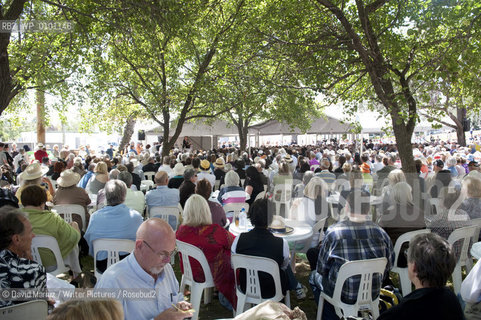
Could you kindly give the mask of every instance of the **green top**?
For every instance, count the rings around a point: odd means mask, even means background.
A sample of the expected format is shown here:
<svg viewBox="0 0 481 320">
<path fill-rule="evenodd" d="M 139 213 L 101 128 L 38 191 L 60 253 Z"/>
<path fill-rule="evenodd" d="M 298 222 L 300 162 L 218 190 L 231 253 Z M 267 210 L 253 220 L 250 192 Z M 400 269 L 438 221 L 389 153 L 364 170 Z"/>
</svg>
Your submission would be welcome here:
<svg viewBox="0 0 481 320">
<path fill-rule="evenodd" d="M 58 244 L 63 258 L 67 256 L 78 243 L 80 239 L 80 233 L 71 226 L 57 214 L 48 210 L 21 209 L 29 215 L 29 219 L 33 229 L 33 232 L 37 235 L 47 235 L 52 236 L 57 239 Z M 49 250 L 40 248 L 39 251 L 43 264 L 48 272 L 48 267 L 56 265 L 56 260 L 53 253 Z"/>
</svg>

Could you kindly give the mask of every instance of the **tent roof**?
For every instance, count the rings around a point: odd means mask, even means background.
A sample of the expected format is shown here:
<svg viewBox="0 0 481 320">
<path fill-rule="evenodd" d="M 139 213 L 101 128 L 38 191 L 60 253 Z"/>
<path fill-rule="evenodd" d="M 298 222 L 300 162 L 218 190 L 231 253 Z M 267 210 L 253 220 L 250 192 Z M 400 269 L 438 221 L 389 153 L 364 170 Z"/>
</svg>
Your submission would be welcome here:
<svg viewBox="0 0 481 320">
<path fill-rule="evenodd" d="M 315 119 L 312 123 L 310 128 L 305 132 L 297 128 L 292 128 L 287 125 L 276 120 L 269 120 L 259 124 L 254 125 L 249 127 L 249 133 L 251 134 L 258 133 L 262 135 L 290 134 L 303 134 L 307 133 L 312 134 L 316 133 L 325 134 L 336 134 L 349 133 L 351 126 L 348 124 L 341 123 L 340 121 L 332 117 L 327 116 Z"/>
<path fill-rule="evenodd" d="M 238 131 L 236 127 L 232 124 L 226 121 L 218 119 L 215 120 L 209 125 L 205 119 L 199 119 L 195 122 L 187 122 L 183 124 L 182 131 L 182 136 L 209 136 L 238 135 Z M 163 132 L 163 128 L 159 126 L 146 132 L 146 134 L 160 134 Z M 171 128 L 172 134 L 175 130 L 175 126 Z"/>
</svg>

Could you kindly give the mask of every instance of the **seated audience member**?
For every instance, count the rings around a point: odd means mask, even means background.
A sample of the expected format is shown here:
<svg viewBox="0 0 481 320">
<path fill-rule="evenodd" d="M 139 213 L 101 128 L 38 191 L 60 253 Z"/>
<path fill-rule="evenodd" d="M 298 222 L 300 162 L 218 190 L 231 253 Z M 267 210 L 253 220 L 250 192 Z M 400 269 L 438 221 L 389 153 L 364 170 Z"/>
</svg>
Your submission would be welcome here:
<svg viewBox="0 0 481 320">
<path fill-rule="evenodd" d="M 86 172 L 83 166 L 82 159 L 83 158 L 77 157 L 74 160 L 74 164 L 72 168 L 72 172 L 73 171 L 80 175 L 80 177 L 84 177 L 82 176 L 85 175 Z"/>
<path fill-rule="evenodd" d="M 466 177 L 462 183 L 464 193 L 467 197 L 461 204 L 459 208 L 467 213 L 471 219 L 481 218 L 481 180 L 473 177 Z"/>
<path fill-rule="evenodd" d="M 106 205 L 106 200 L 105 195 L 104 188 L 103 188 L 98 191 L 96 201 L 96 207 L 98 211 Z M 112 169 L 109 173 L 109 180 L 117 179 L 120 172 L 127 172 L 127 170 L 125 166 L 120 166 L 119 169 Z M 125 169 L 122 171 L 118 170 L 120 169 Z"/>
<path fill-rule="evenodd" d="M 94 194 L 98 194 L 99 190 L 103 189 L 106 183 L 109 179 L 107 164 L 102 161 L 97 163 L 94 170 L 94 174 L 90 179 L 87 185 L 86 189 L 88 189 L 90 193 Z"/>
<path fill-rule="evenodd" d="M 437 234 L 446 239 L 448 239 L 451 233 L 456 229 L 472 225 L 472 223 L 467 213 L 463 210 L 459 208 L 455 210 L 450 210 L 453 205 L 460 200 L 461 192 L 459 188 L 455 187 L 443 187 L 440 191 L 439 195 L 441 204 L 440 206 L 441 212 L 436 215 L 427 225 L 427 226 L 432 232 Z M 454 251 L 458 258 L 462 247 L 462 241 L 455 243 Z"/>
<path fill-rule="evenodd" d="M 466 304 L 464 309 L 464 313 L 467 320 L 471 320 L 480 319 L 481 313 L 481 263 L 478 261 L 462 283 L 460 293 L 463 300 Z"/>
<path fill-rule="evenodd" d="M 45 189 L 36 185 L 31 185 L 24 189 L 21 196 L 21 200 L 24 207 L 23 211 L 27 213 L 35 234 L 40 235 L 46 235 L 54 237 L 57 241 L 63 258 L 67 257 L 74 248 L 78 245 L 80 238 L 80 231 L 77 223 L 74 221 L 69 224 L 57 214 L 49 210 L 44 210 L 47 199 L 47 195 Z M 51 266 L 56 267 L 56 260 L 54 254 L 49 250 L 40 248 L 39 250 L 43 265 L 49 270 Z"/>
<path fill-rule="evenodd" d="M 8 206 L 0 207 L 0 271 L 1 277 L 0 286 L 0 290 L 17 288 L 26 289 L 36 289 L 42 292 L 46 292 L 46 271 L 44 266 L 33 261 L 31 250 L 31 243 L 35 235 L 26 214 L 15 208 Z M 0 300 L 0 307 L 4 307 L 24 302 L 26 301 L 13 301 L 8 299 L 8 297 L 3 297 Z"/>
<path fill-rule="evenodd" d="M 364 184 L 364 180 L 363 179 L 362 174 L 359 169 L 353 169 L 349 175 L 349 183 L 342 183 L 340 194 L 338 206 L 338 211 L 339 213 L 346 204 L 346 200 L 349 194 L 353 191 L 358 192 L 363 191 L 369 193 L 368 187 Z"/>
<path fill-rule="evenodd" d="M 191 305 L 183 300 L 183 294 L 178 292 L 179 285 L 170 262 L 171 257 L 175 252 L 176 241 L 175 234 L 168 223 L 158 218 L 151 218 L 141 224 L 136 234 L 136 240 L 134 252 L 123 260 L 109 267 L 95 287 L 99 289 L 125 289 L 134 290 L 138 289 L 151 290 L 157 293 L 154 299 L 134 299 L 126 298 L 120 299 L 124 311 L 125 319 L 184 319 L 192 316 L 192 314 L 177 311 L 172 304 L 183 310 L 191 309 Z"/>
<path fill-rule="evenodd" d="M 38 163 L 32 163 L 26 167 L 26 169 L 17 177 L 21 180 L 20 186 L 15 195 L 20 202 L 21 205 L 21 194 L 24 189 L 25 188 L 30 185 L 37 185 L 41 186 L 46 190 L 47 194 L 47 201 L 52 201 L 55 193 L 54 189 L 49 179 L 42 176 L 47 172 L 48 168 L 44 168 Z"/>
<path fill-rule="evenodd" d="M 149 191 L 145 196 L 146 200 L 146 204 L 149 209 L 155 206 L 160 206 L 177 207 L 179 203 L 180 199 L 180 195 L 179 190 L 173 188 L 169 188 L 168 185 L 169 178 L 167 173 L 163 171 L 160 171 L 155 174 L 154 180 L 156 184 L 156 188 Z"/>
<path fill-rule="evenodd" d="M 0 188 L 0 208 L 6 206 L 10 206 L 15 208 L 19 208 L 19 204 L 18 206 L 19 201 L 18 200 L 10 189 L 4 188 Z"/>
<path fill-rule="evenodd" d="M 280 273 L 282 289 L 284 293 L 288 290 L 295 290 L 298 299 L 304 299 L 307 289 L 298 282 L 295 277 L 289 264 L 289 247 L 286 240 L 275 236 L 267 229 L 268 223 L 268 199 L 260 199 L 255 201 L 249 210 L 249 217 L 254 228 L 250 231 L 242 233 L 234 239 L 231 249 L 232 253 L 263 257 L 272 259 L 278 263 Z M 263 298 L 268 298 L 275 295 L 273 280 L 269 275 L 263 274 L 259 274 L 261 290 L 261 294 Z M 245 270 L 241 270 L 240 279 L 242 290 L 245 290 Z"/>
<path fill-rule="evenodd" d="M 57 161 L 53 166 L 53 174 L 51 175 L 51 179 L 53 180 L 57 180 L 60 176 L 62 172 L 66 169 L 66 167 L 65 163 L 61 161 Z M 48 176 L 48 173 L 47 174 Z"/>
<path fill-rule="evenodd" d="M 384 257 L 388 260 L 385 271 L 387 277 L 395 258 L 391 240 L 384 230 L 368 218 L 368 213 L 370 212 L 369 193 L 359 190 L 353 190 L 347 198 L 347 219 L 330 226 L 327 230 L 323 239 L 317 262 L 317 269 L 311 273 L 309 280 L 317 303 L 321 291 L 332 297 L 340 267 L 348 261 L 372 259 Z M 347 280 L 347 285 L 350 290 L 343 291 L 341 297 L 345 303 L 353 303 L 357 301 L 360 278 L 352 277 Z M 325 301 L 322 319 L 339 319 L 336 314 L 332 305 Z M 372 291 L 373 298 L 378 297 L 383 278 L 378 276 L 373 278 Z"/>
<path fill-rule="evenodd" d="M 430 233 L 415 236 L 410 242 L 407 258 L 408 262 L 409 277 L 411 281 L 415 286 L 415 290 L 403 298 L 399 304 L 387 310 L 379 316 L 378 320 L 408 319 L 412 320 L 439 319 L 451 320 L 464 319 L 462 309 L 456 296 L 449 288 L 445 287 L 447 281 L 450 277 L 456 265 L 456 259 L 450 244 L 439 236 L 435 234 Z"/>
<path fill-rule="evenodd" d="M 389 206 L 385 207 L 378 221 L 379 224 L 388 234 L 394 244 L 398 237 L 404 233 L 407 232 L 425 228 L 424 212 L 414 205 L 411 187 L 407 182 L 398 182 L 391 187 L 390 194 L 391 202 Z M 398 170 L 393 170 L 390 174 L 396 171 Z"/>
<path fill-rule="evenodd" d="M 309 170 L 304 172 L 302 178 L 302 182 L 297 184 L 294 188 L 293 195 L 294 198 L 300 198 L 304 196 L 304 194 L 303 192 L 306 186 L 314 176 L 314 172 Z M 307 163 L 304 164 L 308 165 Z"/>
<path fill-rule="evenodd" d="M 331 162 L 327 159 L 323 159 L 320 164 L 321 171 L 315 174 L 319 177 L 325 181 L 329 187 L 333 184 L 336 179 L 336 175 L 333 173 L 329 171 L 330 165 L 331 167 Z"/>
<path fill-rule="evenodd" d="M 162 164 L 163 165 L 159 166 L 158 171 L 162 171 L 167 172 L 167 173 L 169 176 L 169 178 L 171 178 L 175 175 L 174 174 L 173 170 L 170 165 L 171 159 L 171 157 L 169 156 L 164 156 L 162 160 Z"/>
<path fill-rule="evenodd" d="M 201 180 L 197 182 L 195 192 L 203 197 L 207 201 L 210 211 L 212 218 L 212 223 L 217 224 L 221 226 L 225 226 L 227 221 L 225 212 L 223 208 L 219 203 L 209 200 L 212 193 L 212 188 L 208 180 Z"/>
<path fill-rule="evenodd" d="M 251 166 L 246 169 L 246 172 L 245 191 L 249 198 L 249 199 L 245 201 L 250 205 L 254 202 L 258 194 L 264 191 L 264 187 L 263 182 L 261 178 L 261 173 L 253 166 Z"/>
<path fill-rule="evenodd" d="M 441 188 L 449 186 L 452 180 L 452 178 L 451 174 L 449 170 L 439 170 L 435 175 L 433 179 L 433 184 L 429 192 L 432 198 L 438 198 Z M 439 161 L 441 160 L 436 160 Z"/>
<path fill-rule="evenodd" d="M 219 301 L 225 307 L 232 310 L 232 306 L 236 306 L 236 298 L 234 273 L 231 264 L 231 253 L 230 251 L 233 240 L 233 236 L 227 231 L 217 224 L 212 223 L 211 214 L 206 200 L 201 195 L 192 195 L 186 202 L 183 214 L 185 220 L 176 232 L 176 238 L 181 241 L 186 242 L 200 248 L 205 255 L 210 267 L 216 288 L 219 290 Z M 205 278 L 200 265 L 197 261 L 191 261 L 193 275 L 196 282 L 204 282 Z M 210 186 L 210 183 L 206 180 L 201 180 L 204 184 Z"/>
<path fill-rule="evenodd" d="M 195 170 L 193 169 L 187 169 L 184 173 L 184 182 L 180 185 L 179 189 L 180 201 L 181 206 L 184 207 L 186 201 L 191 195 L 195 193 L 195 185 L 197 181 L 197 174 Z"/>
<path fill-rule="evenodd" d="M 209 181 L 212 187 L 212 191 L 215 184 L 215 182 L 216 178 L 215 175 L 211 173 L 211 171 L 210 162 L 207 160 L 202 160 L 199 167 L 200 171 L 197 175 L 198 175 L 198 181 L 205 179 Z"/>
<path fill-rule="evenodd" d="M 132 183 L 132 176 L 128 171 L 124 171 L 118 173 L 117 179 L 124 182 L 127 187 L 127 192 L 126 197 L 124 203 L 127 207 L 136 211 L 143 215 L 145 207 L 145 196 L 142 191 L 135 191 L 131 189 Z"/>
<path fill-rule="evenodd" d="M 156 172 L 157 170 L 157 166 L 155 164 L 155 158 L 153 157 L 148 157 L 148 163 L 146 164 L 142 167 L 142 171 L 143 173 L 150 172 Z"/>
<path fill-rule="evenodd" d="M 93 172 L 95 168 L 95 164 L 93 163 L 92 163 L 88 165 L 88 169 L 86 173 L 83 175 L 81 179 L 77 185 L 79 187 L 86 189 L 88 183 L 94 174 Z"/>
<path fill-rule="evenodd" d="M 225 178 L 225 185 L 220 191 L 217 198 L 219 202 L 223 205 L 231 203 L 246 203 L 246 193 L 243 188 L 239 186 L 240 182 L 239 176 L 236 172 L 231 170 L 226 173 Z"/>
<path fill-rule="evenodd" d="M 126 239 L 135 240 L 135 236 L 136 232 L 143 220 L 141 214 L 127 207 L 124 203 L 127 191 L 125 183 L 119 180 L 109 180 L 106 184 L 104 189 L 106 197 L 107 205 L 101 209 L 93 213 L 84 237 L 89 246 L 89 253 L 92 257 L 94 253 L 93 241 L 97 239 L 103 238 Z M 99 252 L 97 258 L 97 268 L 101 273 L 106 269 L 107 263 L 107 252 Z M 124 254 L 121 258 L 127 256 Z"/>
<path fill-rule="evenodd" d="M 143 172 L 139 171 L 138 166 L 137 167 L 133 164 L 137 164 L 139 162 L 135 159 L 132 159 L 129 163 L 125 165 L 125 169 L 126 168 L 128 172 L 132 174 L 133 185 L 135 186 L 136 190 L 140 190 L 141 180 L 142 180 L 141 175 L 143 178 Z"/>
<path fill-rule="evenodd" d="M 86 223 L 88 223 L 90 217 L 88 211 L 87 206 L 91 203 L 91 199 L 89 197 L 87 193 L 84 188 L 77 187 L 77 183 L 78 183 L 80 179 L 80 175 L 74 172 L 70 169 L 66 169 L 68 170 L 63 171 L 60 176 L 57 180 L 58 184 L 58 188 L 52 202 L 56 205 L 65 204 L 75 204 L 80 205 L 84 207 L 85 213 Z M 73 215 L 73 220 L 76 221 L 79 227 L 81 231 L 83 227 L 81 219 L 78 215 Z"/>
<path fill-rule="evenodd" d="M 169 180 L 168 187 L 171 188 L 179 189 L 180 186 L 184 180 L 183 174 L 184 174 L 185 169 L 183 164 L 181 163 L 177 163 L 174 167 L 172 171 L 172 176 Z"/>
<path fill-rule="evenodd" d="M 122 307 L 119 301 L 112 299 L 87 299 L 77 300 L 73 299 L 65 302 L 58 306 L 54 310 L 46 320 L 82 320 L 86 319 L 93 320 L 124 320 L 124 315 Z"/>
</svg>

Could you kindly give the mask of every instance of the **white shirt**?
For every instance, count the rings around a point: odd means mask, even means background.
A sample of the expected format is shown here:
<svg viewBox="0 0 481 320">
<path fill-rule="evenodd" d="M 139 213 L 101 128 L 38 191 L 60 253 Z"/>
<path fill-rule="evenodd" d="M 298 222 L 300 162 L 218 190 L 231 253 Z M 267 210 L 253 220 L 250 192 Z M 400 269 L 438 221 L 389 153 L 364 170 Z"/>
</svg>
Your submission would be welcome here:
<svg viewBox="0 0 481 320">
<path fill-rule="evenodd" d="M 163 165 L 159 167 L 158 171 L 163 171 L 167 173 L 169 177 L 170 178 L 174 176 L 173 171 L 173 170 L 169 165 L 163 164 Z"/>
<path fill-rule="evenodd" d="M 204 179 L 208 180 L 211 184 L 212 188 L 213 189 L 215 185 L 215 179 L 216 181 L 215 175 L 212 174 L 208 172 L 207 172 L 202 171 L 197 174 L 197 181 Z"/>
<path fill-rule="evenodd" d="M 135 191 L 131 189 L 127 189 L 127 192 L 124 204 L 131 209 L 135 210 L 141 214 L 142 216 L 145 208 L 145 196 L 142 191 Z"/>
<path fill-rule="evenodd" d="M 475 304 L 481 301 L 481 263 L 477 263 L 474 267 L 463 282 L 462 282 L 460 294 L 465 302 L 471 303 Z"/>
<path fill-rule="evenodd" d="M 141 320 L 152 319 L 173 305 L 183 300 L 183 294 L 178 292 L 179 285 L 172 268 L 170 264 L 166 264 L 163 271 L 155 281 L 153 277 L 143 270 L 136 260 L 134 253 L 131 253 L 128 257 L 110 267 L 105 271 L 100 280 L 95 287 L 97 289 L 113 289 L 108 292 L 115 292 L 117 298 L 122 304 L 124 312 L 124 318 L 127 320 Z M 143 290 L 141 291 L 147 293 L 155 291 L 155 298 L 147 298 L 135 299 L 119 297 L 118 292 L 122 293 L 139 292 L 138 288 Z M 125 291 L 119 291 L 114 289 L 125 289 Z"/>
</svg>

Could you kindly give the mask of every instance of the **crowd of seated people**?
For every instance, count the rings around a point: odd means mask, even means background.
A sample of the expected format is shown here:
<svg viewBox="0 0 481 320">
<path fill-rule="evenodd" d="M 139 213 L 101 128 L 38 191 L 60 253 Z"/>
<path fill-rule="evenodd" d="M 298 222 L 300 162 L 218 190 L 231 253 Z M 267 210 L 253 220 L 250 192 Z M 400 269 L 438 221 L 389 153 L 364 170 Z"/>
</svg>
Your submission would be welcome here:
<svg viewBox="0 0 481 320">
<path fill-rule="evenodd" d="M 28 159 L 25 151 L 12 155 L 11 181 L 2 183 L 17 195 L 17 201 L 29 215 L 35 232 L 54 236 L 58 241 L 63 255 L 68 254 L 73 246 L 79 243 L 83 226 L 87 229 L 85 236 L 92 256 L 94 239 L 105 237 L 136 240 L 136 251 L 144 253 L 152 249 L 138 235 L 142 221 L 149 218 L 149 209 L 159 206 L 182 207 L 184 212 L 177 235 L 184 234 L 185 240 L 196 235 L 185 231 L 214 229 L 228 238 L 227 247 L 235 244 L 233 252 L 250 254 L 249 250 L 240 251 L 247 243 L 245 238 L 250 232 L 234 239 L 224 227 L 228 224 L 223 206 L 230 203 L 246 203 L 250 205 L 249 213 L 255 232 L 260 233 L 265 226 L 257 221 L 253 212 L 258 209 L 255 200 L 261 192 L 266 191 L 261 200 L 268 204 L 279 195 L 274 192 L 276 185 L 287 185 L 292 193 L 293 200 L 284 216 L 293 216 L 312 226 L 322 217 L 329 216 L 324 232 L 320 232 L 321 242 L 314 240 L 311 244 L 317 250 L 313 253 L 311 284 L 316 294 L 321 290 L 331 293 L 340 264 L 329 255 L 336 250 L 343 251 L 339 244 L 349 245 L 348 241 L 338 241 L 338 234 L 357 232 L 355 248 L 371 248 L 371 255 L 347 256 L 344 260 L 366 259 L 381 256 L 388 258 L 387 272 L 392 266 L 392 247 L 400 235 L 406 232 L 426 228 L 446 239 L 453 230 L 472 224 L 470 220 L 480 218 L 481 176 L 478 163 L 481 158 L 481 153 L 472 149 L 444 143 L 413 144 L 417 173 L 404 173 L 394 145 L 365 144 L 363 154 L 357 153 L 353 145 L 326 142 L 316 146 L 296 146 L 252 148 L 249 154 L 230 147 L 204 151 L 172 149 L 164 158 L 152 147 L 130 146 L 128 152 L 102 155 L 85 154 L 65 148 L 59 151 L 56 158 L 45 156 L 46 146 L 39 144 L 34 158 Z M 62 223 L 49 208 L 58 204 L 80 204 L 85 210 L 86 226 L 78 225 L 81 221 L 74 215 L 75 224 Z M 303 289 L 285 267 L 289 254 L 284 254 L 285 244 L 276 244 L 273 239 L 273 246 L 283 254 L 276 258 L 285 277 L 284 289 L 298 290 L 301 298 Z M 364 198 L 379 197 L 380 203 L 353 212 L 348 200 L 357 193 Z M 216 284 L 226 307 L 235 307 L 235 295 L 232 283 L 228 283 L 230 291 Z M 155 171 L 154 180 L 156 185 L 149 191 L 141 188 L 144 173 Z M 42 230 L 41 219 L 56 221 L 49 224 L 58 233 Z M 202 206 L 203 221 L 192 222 L 188 216 L 200 213 Z M 339 195 L 339 201 L 330 207 L 327 199 Z M 198 238 L 191 241 L 200 244 L 206 235 L 199 231 Z M 104 256 L 99 256 L 101 272 L 106 266 Z M 193 211 L 189 202 L 203 203 Z M 459 254 L 459 244 L 453 250 L 456 258 Z M 332 310 L 328 307 L 324 310 L 329 315 Z M 15 165 L 19 170 L 19 175 L 14 172 Z M 267 246 L 268 240 L 259 243 Z M 409 255 L 405 265 L 409 265 Z"/>
</svg>

